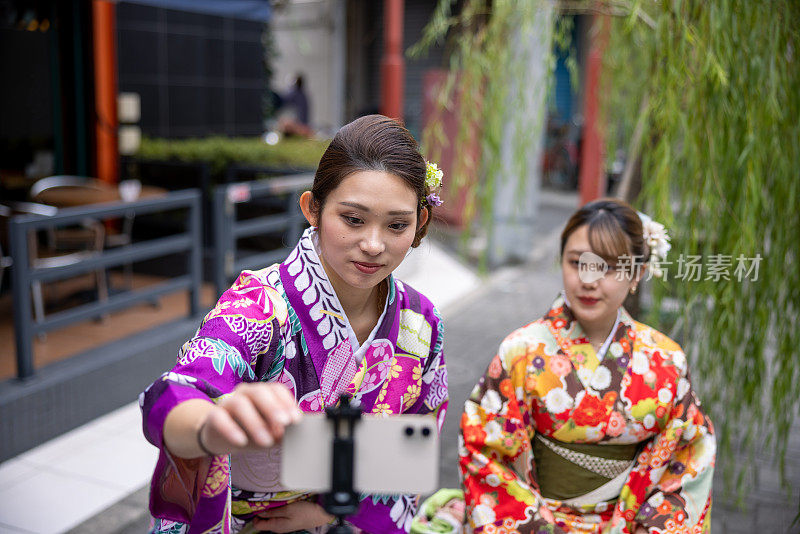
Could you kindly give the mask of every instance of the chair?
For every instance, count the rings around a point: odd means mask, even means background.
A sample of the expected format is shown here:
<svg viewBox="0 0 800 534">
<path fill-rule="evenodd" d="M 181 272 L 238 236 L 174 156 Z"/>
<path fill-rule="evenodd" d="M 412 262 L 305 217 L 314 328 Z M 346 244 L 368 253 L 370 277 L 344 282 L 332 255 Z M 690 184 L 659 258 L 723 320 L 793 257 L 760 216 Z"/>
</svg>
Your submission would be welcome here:
<svg viewBox="0 0 800 534">
<path fill-rule="evenodd" d="M 80 223 L 77 228 L 69 228 L 56 230 L 48 229 L 48 246 L 41 246 L 36 232 L 28 232 L 29 263 L 31 267 L 44 269 L 77 264 L 102 252 L 104 246 L 105 230 L 101 222 L 88 218 Z M 7 228 L 8 219 L 14 215 L 32 214 L 50 217 L 57 213 L 58 209 L 48 205 L 26 202 L 13 202 L 6 205 L 0 205 L 0 220 L 3 238 L 8 235 Z M 44 305 L 41 281 L 34 281 L 31 286 L 35 321 L 40 324 L 45 320 Z M 95 274 L 98 299 L 103 302 L 108 300 L 108 286 L 105 269 L 97 269 Z M 78 238 L 81 236 L 86 237 L 82 243 Z M 58 242 L 63 235 L 66 242 Z"/>
<path fill-rule="evenodd" d="M 5 270 L 11 267 L 13 263 L 11 256 L 6 254 L 4 251 L 4 245 L 7 249 L 7 243 L 5 242 L 6 234 L 4 227 L 0 236 L 0 291 L 2 290 L 3 280 Z M 12 210 L 6 206 L 0 205 L 0 220 L 6 220 L 10 218 L 12 214 Z"/>
<path fill-rule="evenodd" d="M 108 188 L 109 186 L 99 180 L 92 178 L 78 176 L 64 175 L 57 175 L 44 178 L 36 181 L 29 192 L 29 197 L 33 200 L 37 199 L 43 192 L 56 188 L 61 188 L 66 187 L 92 189 L 98 191 Z"/>
<path fill-rule="evenodd" d="M 66 188 L 77 189 L 83 189 L 90 193 L 98 193 L 107 192 L 109 197 L 115 199 L 123 199 L 122 191 L 124 186 L 133 185 L 132 180 L 121 182 L 118 189 L 106 183 L 96 179 L 87 177 L 67 175 L 59 175 L 40 179 L 34 184 L 29 193 L 31 200 L 41 202 L 43 195 L 54 190 Z M 134 217 L 132 212 L 123 217 L 120 231 L 116 231 L 112 228 L 106 232 L 104 246 L 110 248 L 130 245 L 132 241 L 132 236 Z M 127 263 L 123 267 L 126 286 L 130 288 L 132 284 L 132 264 Z M 61 240 L 63 243 L 65 238 L 63 235 Z M 134 196 L 139 196 L 137 191 Z M 136 183 L 141 187 L 140 183 Z"/>
<path fill-rule="evenodd" d="M 129 212 L 124 215 L 122 222 L 120 232 L 108 232 L 106 236 L 105 248 L 113 248 L 130 245 L 133 241 L 132 240 L 133 225 L 135 216 L 133 212 Z M 119 194 L 123 202 L 131 202 L 137 200 L 141 192 L 142 183 L 137 180 L 124 180 L 118 183 Z M 130 262 L 123 265 L 123 270 L 126 288 L 131 289 L 133 285 L 133 266 Z"/>
</svg>

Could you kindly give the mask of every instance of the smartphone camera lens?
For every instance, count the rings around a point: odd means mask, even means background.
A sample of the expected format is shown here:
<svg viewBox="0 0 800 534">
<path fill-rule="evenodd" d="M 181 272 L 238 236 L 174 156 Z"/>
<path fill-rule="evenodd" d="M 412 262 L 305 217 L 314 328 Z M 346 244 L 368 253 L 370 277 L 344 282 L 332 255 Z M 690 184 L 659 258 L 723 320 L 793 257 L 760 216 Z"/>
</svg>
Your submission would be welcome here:
<svg viewBox="0 0 800 534">
<path fill-rule="evenodd" d="M 429 427 L 423 427 L 421 431 L 423 437 L 428 437 L 431 433 L 431 431 Z"/>
<path fill-rule="evenodd" d="M 410 426 L 408 426 L 404 429 L 406 436 L 412 436 L 414 433 L 414 428 Z"/>
</svg>

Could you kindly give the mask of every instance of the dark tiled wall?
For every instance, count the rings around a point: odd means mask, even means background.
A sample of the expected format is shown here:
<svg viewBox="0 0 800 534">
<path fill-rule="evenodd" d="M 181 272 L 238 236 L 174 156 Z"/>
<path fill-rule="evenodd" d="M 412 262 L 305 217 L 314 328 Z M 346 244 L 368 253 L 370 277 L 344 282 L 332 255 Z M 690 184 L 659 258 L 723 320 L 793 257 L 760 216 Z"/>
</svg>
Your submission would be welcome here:
<svg viewBox="0 0 800 534">
<path fill-rule="evenodd" d="M 262 23 L 119 2 L 117 11 L 119 90 L 139 93 L 141 98 L 141 127 L 144 135 L 162 137 L 196 137 L 214 134 L 235 136 L 242 135 L 257 135 L 262 132 L 263 102 L 267 82 L 264 71 L 262 44 Z"/>
</svg>

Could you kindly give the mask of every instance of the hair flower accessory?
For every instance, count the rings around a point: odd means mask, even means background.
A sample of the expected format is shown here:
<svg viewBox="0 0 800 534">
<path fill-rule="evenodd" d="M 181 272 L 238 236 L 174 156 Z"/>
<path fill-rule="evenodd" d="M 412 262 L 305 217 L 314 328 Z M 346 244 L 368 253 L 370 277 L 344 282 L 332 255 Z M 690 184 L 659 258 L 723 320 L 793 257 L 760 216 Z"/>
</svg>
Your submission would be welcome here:
<svg viewBox="0 0 800 534">
<path fill-rule="evenodd" d="M 426 185 L 430 190 L 438 188 L 442 185 L 443 175 L 443 171 L 438 168 L 437 164 L 430 162 L 426 162 L 426 177 L 425 181 Z"/>
<path fill-rule="evenodd" d="M 428 195 L 427 194 L 426 199 L 425 199 L 428 205 L 436 206 L 440 206 L 444 203 L 443 202 L 440 197 L 436 194 L 432 193 Z"/>
<path fill-rule="evenodd" d="M 638 212 L 640 218 L 643 226 L 643 237 L 650 250 L 651 260 L 652 258 L 651 269 L 654 277 L 663 277 L 663 272 L 659 264 L 665 260 L 668 252 L 671 249 L 670 238 L 663 224 L 658 223 L 644 213 Z"/>
<path fill-rule="evenodd" d="M 426 196 L 422 203 L 429 206 L 440 206 L 444 203 L 438 194 L 440 192 L 443 182 L 443 171 L 438 168 L 437 164 L 426 161 L 426 173 L 425 182 Z"/>
</svg>

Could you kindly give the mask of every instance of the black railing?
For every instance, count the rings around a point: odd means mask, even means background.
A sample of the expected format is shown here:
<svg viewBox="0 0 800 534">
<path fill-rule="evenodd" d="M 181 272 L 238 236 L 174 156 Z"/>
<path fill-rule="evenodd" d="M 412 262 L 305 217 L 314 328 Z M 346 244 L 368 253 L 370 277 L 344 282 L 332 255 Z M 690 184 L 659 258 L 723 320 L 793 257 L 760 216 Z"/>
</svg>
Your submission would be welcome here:
<svg viewBox="0 0 800 534">
<path fill-rule="evenodd" d="M 190 296 L 190 315 L 196 315 L 200 310 L 202 234 L 201 219 L 201 196 L 198 190 L 186 190 L 171 193 L 162 197 L 127 203 L 119 202 L 59 210 L 55 216 L 27 215 L 12 217 L 9 222 L 9 234 L 13 264 L 12 288 L 14 307 L 14 323 L 17 353 L 17 374 L 20 379 L 33 376 L 32 341 L 33 336 L 77 322 L 129 307 L 141 302 L 150 302 L 165 294 L 188 289 Z M 102 220 L 132 215 L 137 216 L 159 212 L 186 209 L 186 232 L 96 253 L 75 264 L 53 267 L 36 267 L 30 264 L 28 233 L 53 228 L 80 223 L 87 219 Z M 40 322 L 33 321 L 32 314 L 31 291 L 34 283 L 59 280 L 85 273 L 182 252 L 186 253 L 188 273 L 148 287 L 112 295 L 107 300 L 92 302 L 52 314 Z"/>
<path fill-rule="evenodd" d="M 235 183 L 218 186 L 215 190 L 212 210 L 214 233 L 214 282 L 218 296 L 228 285 L 242 270 L 267 266 L 284 258 L 292 249 L 302 233 L 305 223 L 298 204 L 299 193 L 310 188 L 313 181 L 313 174 L 297 174 L 256 181 Z M 238 246 L 238 239 L 282 231 L 283 235 L 280 247 L 244 256 Z M 273 206 L 278 208 L 278 212 L 242 220 L 238 219 L 237 206 L 242 207 L 254 201 L 268 199 L 278 202 Z"/>
</svg>

